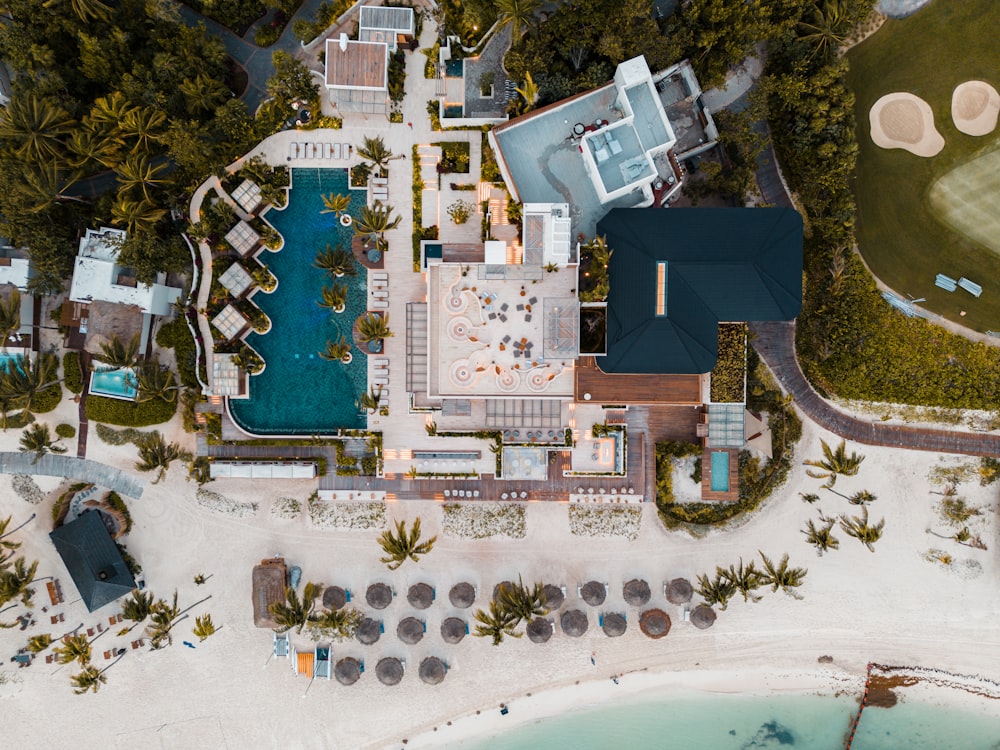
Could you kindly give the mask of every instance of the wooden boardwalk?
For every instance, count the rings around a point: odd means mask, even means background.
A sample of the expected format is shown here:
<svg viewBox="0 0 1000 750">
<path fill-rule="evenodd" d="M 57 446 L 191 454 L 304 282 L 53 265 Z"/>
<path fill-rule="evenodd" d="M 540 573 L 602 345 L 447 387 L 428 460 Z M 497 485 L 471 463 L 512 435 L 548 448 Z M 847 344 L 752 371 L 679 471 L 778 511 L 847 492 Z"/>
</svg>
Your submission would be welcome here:
<svg viewBox="0 0 1000 750">
<path fill-rule="evenodd" d="M 47 454 L 35 459 L 32 454 L 17 452 L 0 452 L 0 473 L 11 474 L 24 474 L 63 477 L 67 479 L 89 482 L 115 491 L 131 498 L 140 499 L 147 483 L 140 478 L 131 476 L 113 467 L 90 460 L 63 455 Z"/>
<path fill-rule="evenodd" d="M 575 392 L 577 400 L 605 404 L 680 404 L 701 405 L 701 375 L 693 375 L 605 373 L 598 366 L 595 357 L 581 356 L 575 369 Z"/>
<path fill-rule="evenodd" d="M 804 377 L 795 355 L 795 325 L 789 322 L 750 323 L 750 329 L 754 334 L 753 346 L 774 374 L 785 391 L 793 395 L 796 404 L 803 413 L 822 427 L 842 437 L 862 444 L 977 456 L 1000 456 L 1000 435 L 931 429 L 864 421 L 850 416 L 820 397 Z"/>
</svg>

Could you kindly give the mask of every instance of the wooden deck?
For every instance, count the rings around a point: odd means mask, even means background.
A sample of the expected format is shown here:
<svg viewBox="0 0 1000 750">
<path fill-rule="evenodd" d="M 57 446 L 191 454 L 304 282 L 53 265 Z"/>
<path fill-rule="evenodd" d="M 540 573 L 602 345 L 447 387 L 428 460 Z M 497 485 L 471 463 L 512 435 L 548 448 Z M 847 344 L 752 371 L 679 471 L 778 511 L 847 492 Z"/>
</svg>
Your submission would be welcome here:
<svg viewBox="0 0 1000 750">
<path fill-rule="evenodd" d="M 668 441 L 674 441 L 696 443 L 700 441 L 697 435 L 697 425 L 704 413 L 701 406 L 650 405 L 648 409 L 648 434 L 654 443 Z"/>
<path fill-rule="evenodd" d="M 739 474 L 738 463 L 739 450 L 734 448 L 709 448 L 705 446 L 702 455 L 702 473 L 701 491 L 703 501 L 734 502 L 739 499 L 739 491 L 738 478 Z M 711 485 L 711 454 L 718 452 L 724 452 L 729 454 L 729 474 L 728 491 L 722 492 L 712 490 Z"/>
<path fill-rule="evenodd" d="M 588 400 L 601 404 L 680 404 L 701 405 L 701 375 L 637 374 L 606 374 L 599 368 L 595 357 L 580 357 L 575 368 L 575 396 L 578 401 Z M 590 394 L 589 400 L 583 394 Z"/>
</svg>

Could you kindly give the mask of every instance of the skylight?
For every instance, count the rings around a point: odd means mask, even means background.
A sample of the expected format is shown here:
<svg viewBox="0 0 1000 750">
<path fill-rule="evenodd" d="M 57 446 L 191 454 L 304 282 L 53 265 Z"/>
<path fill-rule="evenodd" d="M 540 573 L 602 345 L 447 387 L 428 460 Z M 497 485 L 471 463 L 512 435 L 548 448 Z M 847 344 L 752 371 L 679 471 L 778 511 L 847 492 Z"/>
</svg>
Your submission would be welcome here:
<svg viewBox="0 0 1000 750">
<path fill-rule="evenodd" d="M 667 293 L 666 288 L 667 262 L 663 261 L 657 261 L 656 297 L 656 316 L 666 316 L 666 299 Z"/>
</svg>

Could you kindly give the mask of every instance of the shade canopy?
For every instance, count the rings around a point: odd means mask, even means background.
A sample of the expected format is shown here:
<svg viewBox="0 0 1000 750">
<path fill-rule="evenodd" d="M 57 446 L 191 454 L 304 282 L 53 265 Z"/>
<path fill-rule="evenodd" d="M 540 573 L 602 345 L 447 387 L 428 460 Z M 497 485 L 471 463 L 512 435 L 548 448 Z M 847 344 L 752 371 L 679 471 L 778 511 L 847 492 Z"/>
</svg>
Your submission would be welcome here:
<svg viewBox="0 0 1000 750">
<path fill-rule="evenodd" d="M 443 620 L 441 627 L 441 635 L 443 640 L 449 643 L 456 644 L 462 641 L 467 633 L 468 627 L 465 621 L 455 617 L 450 617 Z"/>
<path fill-rule="evenodd" d="M 604 603 L 607 593 L 607 588 L 605 584 L 597 581 L 589 581 L 581 587 L 580 595 L 589 606 L 599 606 Z"/>
<path fill-rule="evenodd" d="M 540 617 L 536 617 L 529 622 L 526 629 L 529 640 L 535 643 L 546 643 L 551 637 L 554 630 L 554 626 L 552 621 L 546 618 Z"/>
<path fill-rule="evenodd" d="M 437 657 L 431 656 L 423 659 L 420 664 L 419 669 L 419 675 L 421 680 L 426 683 L 433 685 L 441 683 L 444 679 L 447 671 L 445 664 Z"/>
<path fill-rule="evenodd" d="M 331 610 L 339 610 L 347 603 L 346 593 L 344 589 L 338 586 L 331 586 L 326 588 L 323 594 L 322 601 L 324 607 Z"/>
<path fill-rule="evenodd" d="M 91 510 L 83 513 L 75 520 L 52 531 L 49 536 L 72 578 L 88 611 L 92 612 L 117 599 L 128 594 L 135 586 L 135 582 L 117 546 L 107 529 L 100 512 Z"/>
<path fill-rule="evenodd" d="M 640 630 L 647 636 L 654 639 L 658 639 L 666 636 L 670 630 L 671 624 L 669 616 L 662 609 L 651 609 L 642 613 L 640 620 Z"/>
<path fill-rule="evenodd" d="M 686 578 L 675 578 L 669 582 L 666 593 L 666 597 L 669 602 L 679 605 L 690 601 L 693 594 L 693 589 L 691 584 Z"/>
<path fill-rule="evenodd" d="M 603 616 L 602 628 L 605 634 L 610 637 L 617 637 L 623 635 L 627 629 L 627 624 L 626 619 L 623 615 L 616 613 L 608 613 Z"/>
<path fill-rule="evenodd" d="M 507 580 L 499 583 L 494 586 L 492 597 L 494 601 L 498 601 L 500 591 L 502 586 L 508 589 L 512 589 L 514 585 L 512 581 Z"/>
<path fill-rule="evenodd" d="M 355 634 L 358 641 L 366 645 L 371 645 L 375 643 L 379 640 L 382 628 L 379 622 L 371 618 L 366 618 L 362 619 L 357 628 Z"/>
<path fill-rule="evenodd" d="M 427 609 L 433 603 L 435 596 L 434 589 L 429 585 L 425 583 L 418 583 L 410 586 L 407 595 L 407 601 L 414 607 L 418 609 Z"/>
<path fill-rule="evenodd" d="M 359 661 L 351 657 L 346 657 L 337 662 L 335 666 L 334 674 L 337 681 L 344 685 L 349 685 L 353 684 L 359 680 L 361 675 L 360 666 Z"/>
<path fill-rule="evenodd" d="M 397 627 L 397 637 L 404 642 L 411 645 L 418 643 L 423 638 L 425 627 L 421 621 L 413 617 L 406 617 L 400 621 Z"/>
<path fill-rule="evenodd" d="M 366 601 L 369 606 L 375 609 L 380 610 L 386 608 L 391 603 L 393 596 L 392 590 L 387 584 L 381 583 L 374 583 L 369 586 L 366 592 Z"/>
<path fill-rule="evenodd" d="M 702 629 L 708 629 L 713 625 L 717 617 L 716 613 L 711 607 L 704 605 L 699 605 L 693 609 L 690 615 L 690 620 L 695 627 Z"/>
<path fill-rule="evenodd" d="M 546 584 L 543 588 L 546 606 L 550 612 L 559 609 L 564 602 L 565 598 L 561 587 L 551 584 Z"/>
<path fill-rule="evenodd" d="M 449 592 L 449 600 L 452 605 L 457 608 L 468 608 L 474 603 L 476 596 L 476 590 L 474 586 L 467 582 L 461 582 L 453 585 Z"/>
<path fill-rule="evenodd" d="M 626 602 L 631 606 L 640 607 L 646 605 L 649 601 L 651 597 L 651 591 L 647 582 L 640 579 L 633 579 L 624 584 L 623 589 L 623 596 Z"/>
<path fill-rule="evenodd" d="M 404 669 L 400 660 L 394 657 L 385 657 L 380 659 L 376 666 L 376 677 L 382 684 L 389 685 L 397 685 L 401 680 L 404 673 Z"/>
<path fill-rule="evenodd" d="M 564 633 L 572 637 L 579 637 L 586 633 L 589 625 L 587 615 L 583 611 L 576 609 L 572 609 L 563 613 L 560 619 L 560 625 Z"/>
</svg>

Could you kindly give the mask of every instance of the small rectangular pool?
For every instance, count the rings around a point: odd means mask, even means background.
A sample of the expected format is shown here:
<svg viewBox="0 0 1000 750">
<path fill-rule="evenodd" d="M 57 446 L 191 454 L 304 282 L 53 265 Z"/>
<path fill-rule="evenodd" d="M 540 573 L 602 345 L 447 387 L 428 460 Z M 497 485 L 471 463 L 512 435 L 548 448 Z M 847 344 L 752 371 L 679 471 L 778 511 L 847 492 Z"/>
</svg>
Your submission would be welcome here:
<svg viewBox="0 0 1000 750">
<path fill-rule="evenodd" d="M 446 77 L 452 77 L 461 78 L 463 75 L 464 64 L 462 59 L 450 59 L 445 62 L 445 73 Z"/>
<path fill-rule="evenodd" d="M 729 475 L 730 457 L 728 452 L 724 451 L 714 451 L 711 455 L 711 479 L 710 484 L 712 492 L 728 492 L 730 488 L 729 485 Z"/>
<path fill-rule="evenodd" d="M 97 369 L 92 372 L 91 377 L 89 392 L 95 395 L 132 401 L 136 399 L 137 391 L 135 384 L 135 377 L 133 368 L 126 368 L 122 369 Z"/>
</svg>

